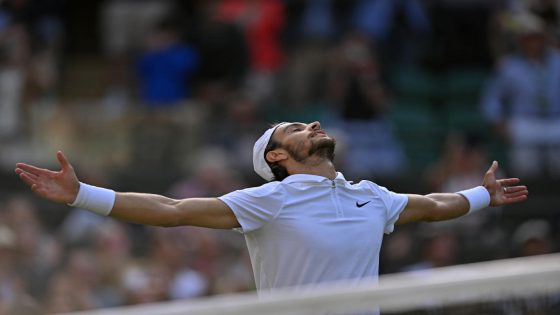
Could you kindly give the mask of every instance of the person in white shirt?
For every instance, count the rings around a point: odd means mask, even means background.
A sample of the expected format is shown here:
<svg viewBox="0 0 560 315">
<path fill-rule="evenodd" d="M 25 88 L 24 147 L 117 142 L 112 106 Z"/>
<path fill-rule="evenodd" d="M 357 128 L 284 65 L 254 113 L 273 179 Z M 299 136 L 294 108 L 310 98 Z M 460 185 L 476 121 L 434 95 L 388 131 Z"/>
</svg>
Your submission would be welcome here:
<svg viewBox="0 0 560 315">
<path fill-rule="evenodd" d="M 436 221 L 452 219 L 489 206 L 497 206 L 524 201 L 528 195 L 527 187 L 519 184 L 519 178 L 495 179 L 498 164 L 495 160 L 484 177 L 481 186 L 456 193 L 436 193 L 424 195 L 394 193 L 368 180 L 353 184 L 333 167 L 335 140 L 329 137 L 318 122 L 306 123 L 279 123 L 267 130 L 255 144 L 253 158 L 255 172 L 270 182 L 261 186 L 235 191 L 217 198 L 193 198 L 178 200 L 151 194 L 114 191 L 81 183 L 64 154 L 60 151 L 56 154 L 62 170 L 53 171 L 18 162 L 15 171 L 34 193 L 44 198 L 130 222 L 159 226 L 178 226 L 185 225 L 224 229 L 240 228 L 245 235 L 259 292 L 282 287 L 307 287 L 330 281 L 344 280 L 357 281 L 377 278 L 380 247 L 384 233 L 391 233 L 396 225 L 419 221 Z"/>
</svg>

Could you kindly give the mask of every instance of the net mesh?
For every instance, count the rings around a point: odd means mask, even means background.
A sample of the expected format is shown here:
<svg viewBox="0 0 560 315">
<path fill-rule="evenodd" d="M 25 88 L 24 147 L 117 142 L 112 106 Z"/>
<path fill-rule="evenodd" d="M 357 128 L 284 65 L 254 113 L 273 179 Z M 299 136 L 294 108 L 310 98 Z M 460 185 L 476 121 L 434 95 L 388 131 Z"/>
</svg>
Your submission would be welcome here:
<svg viewBox="0 0 560 315">
<path fill-rule="evenodd" d="M 540 256 L 502 260 L 427 270 L 420 272 L 411 272 L 380 276 L 379 282 L 345 283 L 333 283 L 312 289 L 280 290 L 258 296 L 253 293 L 249 293 L 212 297 L 196 300 L 171 302 L 74 313 L 71 315 L 191 315 L 230 314 L 234 315 L 267 314 L 351 314 L 381 309 L 381 314 L 483 314 L 505 314 L 509 315 L 542 314 L 560 314 L 560 253 Z"/>
</svg>

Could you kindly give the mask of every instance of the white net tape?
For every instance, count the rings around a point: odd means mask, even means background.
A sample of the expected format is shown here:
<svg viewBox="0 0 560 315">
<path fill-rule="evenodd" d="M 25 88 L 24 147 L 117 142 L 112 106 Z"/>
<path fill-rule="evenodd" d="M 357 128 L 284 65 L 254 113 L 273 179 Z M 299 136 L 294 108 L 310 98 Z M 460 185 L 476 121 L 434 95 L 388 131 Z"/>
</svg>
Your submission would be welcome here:
<svg viewBox="0 0 560 315">
<path fill-rule="evenodd" d="M 352 312 L 370 310 L 380 307 L 384 311 L 403 311 L 426 307 L 435 304 L 450 305 L 478 301 L 497 301 L 514 297 L 530 297 L 554 292 L 560 294 L 560 254 L 547 255 L 454 266 L 443 268 L 381 276 L 379 282 L 345 283 L 334 283 L 311 289 L 280 290 L 257 297 L 255 293 L 249 293 L 212 297 L 195 300 L 160 303 L 74 313 L 71 315 L 198 315 L 223 314 L 236 315 L 259 314 L 314 314 L 328 311 L 335 312 Z"/>
</svg>

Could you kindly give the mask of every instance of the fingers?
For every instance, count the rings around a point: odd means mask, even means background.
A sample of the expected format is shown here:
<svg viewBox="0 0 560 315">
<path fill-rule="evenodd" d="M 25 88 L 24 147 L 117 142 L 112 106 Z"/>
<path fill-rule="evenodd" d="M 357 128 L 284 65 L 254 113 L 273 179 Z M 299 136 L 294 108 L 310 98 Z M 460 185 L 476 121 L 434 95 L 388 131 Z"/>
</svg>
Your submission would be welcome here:
<svg viewBox="0 0 560 315">
<path fill-rule="evenodd" d="M 19 175 L 21 175 L 23 173 L 27 174 L 29 176 L 35 180 L 38 180 L 39 176 L 38 176 L 34 174 L 23 171 L 22 169 L 16 168 L 15 172 Z"/>
<path fill-rule="evenodd" d="M 20 170 L 19 175 L 22 180 L 23 181 L 28 185 L 32 187 L 37 185 L 37 177 L 33 175 Z M 17 171 L 16 172 L 17 174 Z"/>
<path fill-rule="evenodd" d="M 526 186 L 513 186 L 509 187 L 504 187 L 504 193 L 506 194 L 510 194 L 519 192 L 524 191 L 528 193 L 528 190 Z"/>
<path fill-rule="evenodd" d="M 511 197 L 509 197 L 505 199 L 504 204 L 509 204 L 519 202 L 526 200 L 528 196 L 526 195 L 521 195 L 519 196 L 509 198 Z"/>
<path fill-rule="evenodd" d="M 514 198 L 522 196 L 527 196 L 528 194 L 528 190 L 524 189 L 523 190 L 519 190 L 515 192 L 510 192 L 508 189 L 508 191 L 505 195 L 506 198 Z"/>
<path fill-rule="evenodd" d="M 57 159 L 58 160 L 62 170 L 66 170 L 70 168 L 71 166 L 67 159 L 63 153 L 62 151 L 58 151 L 56 155 Z"/>
<path fill-rule="evenodd" d="M 42 175 L 48 175 L 52 172 L 48 170 L 40 168 L 30 165 L 23 163 L 17 163 L 16 166 L 16 173 L 18 168 L 26 172 L 37 176 Z"/>
<path fill-rule="evenodd" d="M 512 186 L 510 187 L 504 187 L 504 204 L 509 204 L 518 202 L 526 200 L 528 197 L 528 190 L 526 186 Z"/>
<path fill-rule="evenodd" d="M 514 185 L 520 182 L 520 179 L 518 178 L 506 178 L 508 179 L 504 179 L 496 180 L 503 186 L 507 186 Z"/>
</svg>

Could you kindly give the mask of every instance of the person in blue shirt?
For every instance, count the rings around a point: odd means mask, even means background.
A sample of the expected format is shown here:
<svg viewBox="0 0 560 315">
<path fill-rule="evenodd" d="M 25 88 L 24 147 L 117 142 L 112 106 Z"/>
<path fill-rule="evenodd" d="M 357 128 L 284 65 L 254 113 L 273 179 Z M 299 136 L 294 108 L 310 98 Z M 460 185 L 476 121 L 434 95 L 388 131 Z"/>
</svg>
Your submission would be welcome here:
<svg viewBox="0 0 560 315">
<path fill-rule="evenodd" d="M 181 42 L 172 21 L 163 20 L 156 28 L 149 41 L 148 49 L 140 56 L 136 65 L 140 88 L 142 102 L 149 108 L 153 108 L 175 106 L 191 97 L 191 92 L 190 80 L 194 75 L 197 69 L 199 62 L 199 56 L 196 50 L 191 46 Z"/>
<path fill-rule="evenodd" d="M 545 23 L 537 16 L 528 13 L 524 13 L 514 17 L 515 33 L 518 46 L 518 50 L 503 57 L 498 64 L 493 77 L 484 92 L 481 108 L 484 115 L 500 137 L 509 143 L 509 161 L 515 173 L 525 177 L 533 177 L 545 175 L 560 176 L 560 161 L 558 157 L 560 153 L 560 53 L 548 43 Z"/>
</svg>

